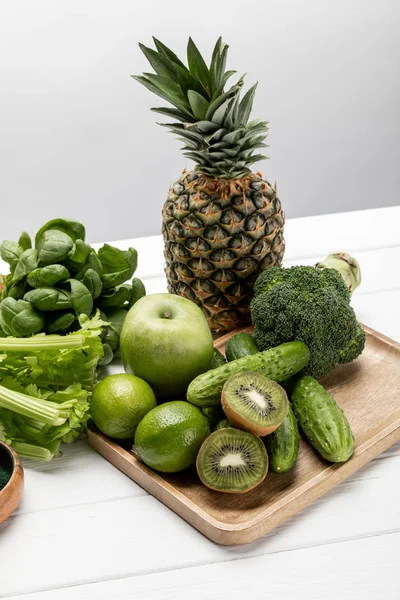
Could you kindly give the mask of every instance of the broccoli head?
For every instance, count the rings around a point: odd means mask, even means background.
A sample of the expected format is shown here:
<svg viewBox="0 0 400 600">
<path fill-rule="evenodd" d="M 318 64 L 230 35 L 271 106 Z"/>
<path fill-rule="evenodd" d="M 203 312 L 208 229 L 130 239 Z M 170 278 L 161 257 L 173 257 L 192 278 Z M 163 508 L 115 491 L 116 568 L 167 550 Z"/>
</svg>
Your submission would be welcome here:
<svg viewBox="0 0 400 600">
<path fill-rule="evenodd" d="M 327 268 L 321 271 L 309 266 L 297 266 L 289 268 L 270 267 L 259 276 L 255 284 L 255 296 L 251 304 L 251 314 L 255 330 L 254 337 L 260 351 L 293 340 L 303 341 L 310 349 L 310 361 L 304 372 L 318 378 L 327 375 L 339 364 L 354 360 L 362 352 L 365 342 L 365 334 L 356 319 L 354 311 L 350 305 L 350 294 L 339 272 L 334 269 Z"/>
</svg>

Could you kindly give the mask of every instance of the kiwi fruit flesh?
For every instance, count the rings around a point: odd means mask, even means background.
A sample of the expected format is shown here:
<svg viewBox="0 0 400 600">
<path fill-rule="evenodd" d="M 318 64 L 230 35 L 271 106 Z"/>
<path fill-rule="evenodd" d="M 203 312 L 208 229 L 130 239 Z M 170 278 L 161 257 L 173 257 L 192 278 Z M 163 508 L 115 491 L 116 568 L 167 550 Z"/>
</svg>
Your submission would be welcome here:
<svg viewBox="0 0 400 600">
<path fill-rule="evenodd" d="M 248 432 L 228 427 L 214 432 L 203 443 L 198 454 L 196 464 L 198 474 L 203 484 L 209 488 L 217 491 L 229 493 L 244 493 L 259 485 L 266 477 L 268 469 L 268 456 L 263 442 L 256 436 Z"/>
<path fill-rule="evenodd" d="M 276 430 L 284 420 L 289 410 L 289 401 L 285 390 L 277 383 L 268 379 L 256 372 L 249 372 L 235 375 L 226 381 L 223 388 L 221 401 L 223 409 L 228 419 L 233 426 L 238 427 L 259 436 L 265 436 Z"/>
</svg>

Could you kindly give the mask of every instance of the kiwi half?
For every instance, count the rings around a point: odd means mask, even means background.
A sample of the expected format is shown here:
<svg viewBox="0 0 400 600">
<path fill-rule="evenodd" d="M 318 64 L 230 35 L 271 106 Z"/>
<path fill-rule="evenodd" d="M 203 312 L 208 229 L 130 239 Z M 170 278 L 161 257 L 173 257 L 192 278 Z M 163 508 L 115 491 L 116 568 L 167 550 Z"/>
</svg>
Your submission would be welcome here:
<svg viewBox="0 0 400 600">
<path fill-rule="evenodd" d="M 228 427 L 214 432 L 207 438 L 201 447 L 197 457 L 196 465 L 199 476 L 203 484 L 214 490 L 229 493 L 244 493 L 259 485 L 266 477 L 268 469 L 268 457 L 263 442 L 256 436 L 247 432 Z"/>
<path fill-rule="evenodd" d="M 225 382 L 222 392 L 222 407 L 231 424 L 259 436 L 265 436 L 276 430 L 286 417 L 289 409 L 289 402 L 285 390 L 277 383 L 267 379 L 259 373 L 255 372 L 236 374 Z"/>
</svg>

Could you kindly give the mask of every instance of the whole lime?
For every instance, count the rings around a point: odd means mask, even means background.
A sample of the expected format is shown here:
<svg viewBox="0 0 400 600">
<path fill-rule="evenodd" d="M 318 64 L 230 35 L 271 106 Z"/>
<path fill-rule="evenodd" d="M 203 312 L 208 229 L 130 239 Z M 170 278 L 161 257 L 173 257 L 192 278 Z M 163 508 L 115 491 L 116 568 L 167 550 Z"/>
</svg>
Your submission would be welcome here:
<svg viewBox="0 0 400 600">
<path fill-rule="evenodd" d="M 108 376 L 98 383 L 94 390 L 91 400 L 90 408 L 92 419 L 100 431 L 113 438 L 124 440 L 133 438 L 136 428 L 143 417 L 157 405 L 156 398 L 150 386 L 143 380 L 133 375 L 120 373 Z"/>
<path fill-rule="evenodd" d="M 162 472 L 171 473 L 180 471 L 194 465 L 199 450 L 203 442 L 210 433 L 209 421 L 200 409 L 184 401 L 173 401 L 165 403 L 148 412 L 137 427 L 134 440 L 134 450 L 142 461 L 151 468 Z"/>
</svg>

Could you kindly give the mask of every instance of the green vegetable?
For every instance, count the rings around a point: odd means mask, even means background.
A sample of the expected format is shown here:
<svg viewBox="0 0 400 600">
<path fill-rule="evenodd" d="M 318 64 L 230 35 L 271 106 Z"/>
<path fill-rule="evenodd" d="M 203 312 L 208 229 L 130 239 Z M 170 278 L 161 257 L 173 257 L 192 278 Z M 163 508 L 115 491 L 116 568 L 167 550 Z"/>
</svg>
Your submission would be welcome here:
<svg viewBox="0 0 400 600">
<path fill-rule="evenodd" d="M 227 359 L 230 362 L 237 359 L 248 355 L 255 354 L 259 351 L 254 340 L 253 336 L 247 333 L 238 333 L 230 338 L 227 343 L 225 351 Z"/>
<path fill-rule="evenodd" d="M 26 292 L 26 282 L 23 280 L 21 280 L 16 283 L 11 284 L 7 291 L 6 297 L 7 296 L 13 298 L 17 300 L 23 299 L 24 296 Z"/>
<path fill-rule="evenodd" d="M 318 378 L 330 373 L 338 363 L 353 360 L 362 352 L 365 341 L 365 334 L 357 322 L 355 314 L 350 305 L 350 294 L 340 274 L 334 269 L 318 270 L 312 267 L 297 266 L 286 269 L 277 267 L 268 268 L 260 275 L 255 284 L 255 296 L 251 304 L 252 321 L 255 327 L 254 339 L 259 349 L 264 350 L 285 342 L 301 339 L 310 349 L 310 361 L 304 372 Z"/>
<path fill-rule="evenodd" d="M 86 389 L 91 391 L 97 380 L 96 373 L 97 360 L 103 356 L 101 336 L 103 326 L 108 325 L 100 317 L 99 312 L 91 319 L 85 315 L 81 315 L 79 319 L 81 327 L 78 331 L 65 335 L 52 335 L 38 334 L 28 338 L 0 338 L 0 352 L 2 356 L 0 363 L 0 380 L 7 376 L 11 376 L 20 380 L 26 385 L 33 383 L 45 387 L 50 385 L 54 388 L 67 387 L 73 382 L 78 382 Z"/>
<path fill-rule="evenodd" d="M 74 254 L 75 250 L 75 245 L 71 237 L 61 231 L 55 230 L 46 230 L 41 236 L 37 245 L 37 249 L 39 264 L 43 266 L 53 263 L 58 263 Z"/>
<path fill-rule="evenodd" d="M 2 302 L 0 306 L 0 325 L 5 334 L 18 337 L 27 336 L 38 332 L 42 330 L 45 323 L 45 319 L 43 315 L 36 311 L 31 303 L 23 300 L 16 300 L 10 297 L 6 297 Z"/>
<path fill-rule="evenodd" d="M 214 347 L 211 363 L 210 369 L 214 369 L 222 365 L 226 364 L 226 360 L 222 353 L 220 352 L 215 348 Z"/>
<path fill-rule="evenodd" d="M 146 295 L 146 291 L 145 287 L 143 283 L 140 279 L 136 278 L 133 278 L 131 282 L 131 293 L 129 301 L 129 308 L 133 306 L 140 298 Z"/>
<path fill-rule="evenodd" d="M 98 362 L 98 366 L 105 366 L 111 363 L 114 357 L 114 353 L 111 347 L 108 343 L 103 343 L 103 356 Z"/>
<path fill-rule="evenodd" d="M 21 456 L 48 461 L 59 454 L 59 446 L 61 442 L 70 443 L 81 433 L 89 417 L 89 411 L 88 392 L 77 383 L 73 384 L 62 391 L 56 391 L 39 389 L 33 384 L 24 388 L 17 382 L 9 377 L 0 387 L 0 439 L 13 447 Z"/>
<path fill-rule="evenodd" d="M 0 339 L 0 350 L 2 357 L 0 364 L 0 439 L 13 446 L 21 456 L 46 460 L 50 460 L 59 453 L 60 442 L 71 443 L 85 427 L 89 416 L 89 393 L 97 382 L 96 367 L 103 354 L 103 349 L 100 336 L 104 323 L 98 315 L 91 319 L 83 315 L 80 319 L 81 327 L 79 331 L 64 336 L 39 334 L 29 338 L 13 338 L 9 337 Z"/>
<path fill-rule="evenodd" d="M 76 276 L 77 279 L 82 279 L 86 271 L 90 269 L 96 271 L 100 276 L 102 272 L 102 265 L 95 251 L 93 249 L 88 256 L 86 261 L 83 265 L 78 272 Z"/>
<path fill-rule="evenodd" d="M 106 243 L 97 253 L 85 240 L 85 228 L 81 223 L 63 219 L 55 219 L 46 223 L 38 232 L 35 238 L 36 248 L 32 249 L 30 235 L 23 231 L 18 242 L 4 241 L 0 247 L 0 255 L 10 266 L 10 275 L 0 277 L 0 301 L 9 300 L 2 309 L 0 303 L 0 336 L 12 335 L 23 337 L 42 331 L 49 333 L 66 333 L 78 329 L 78 316 L 82 314 L 91 315 L 94 310 L 104 307 L 107 311 L 122 307 L 127 310 L 145 293 L 144 285 L 138 278 L 133 279 L 131 284 L 124 282 L 131 278 L 136 268 L 137 254 L 133 248 L 123 251 Z M 119 333 L 109 328 L 106 336 L 112 338 L 104 349 L 106 362 L 110 357 L 110 349 L 119 347 Z M 24 301 L 16 305 L 13 301 Z"/>
<path fill-rule="evenodd" d="M 92 250 L 90 245 L 86 243 L 81 239 L 77 239 L 75 242 L 75 250 L 73 254 L 63 262 L 68 269 L 68 270 L 76 272 L 79 271 L 86 262 Z"/>
<path fill-rule="evenodd" d="M 19 246 L 25 251 L 26 250 L 32 248 L 32 243 L 30 235 L 26 232 L 22 232 L 18 241 Z"/>
<path fill-rule="evenodd" d="M 290 470 L 295 464 L 297 460 L 299 449 L 299 443 L 300 439 L 297 421 L 290 405 L 289 411 L 283 423 L 272 433 L 264 438 L 269 459 L 269 464 L 272 471 L 276 473 L 284 473 Z"/>
<path fill-rule="evenodd" d="M 240 373 L 251 371 L 259 372 L 266 377 L 275 381 L 282 381 L 302 370 L 308 363 L 310 354 L 308 348 L 303 342 L 296 342 L 287 343 L 260 353 L 243 357 L 202 374 L 195 378 L 190 384 L 187 390 L 187 400 L 193 404 L 202 407 L 212 406 L 220 403 L 222 389 L 225 382 L 233 375 Z"/>
<path fill-rule="evenodd" d="M 102 293 L 101 297 L 99 298 L 98 305 L 102 308 L 107 308 L 122 307 L 125 303 L 128 309 L 131 293 L 131 286 L 123 284 L 115 288 L 109 289 Z"/>
<path fill-rule="evenodd" d="M 91 294 L 87 287 L 80 281 L 75 279 L 70 279 L 62 286 L 68 288 L 68 294 L 73 307 L 77 315 L 84 314 L 88 315 L 92 312 L 93 306 L 93 299 Z"/>
<path fill-rule="evenodd" d="M 224 419 L 225 416 L 223 411 L 221 405 L 217 405 L 215 406 L 207 407 L 202 409 L 203 414 L 209 419 L 211 429 L 213 429 L 220 421 Z"/>
<path fill-rule="evenodd" d="M 12 281 L 16 283 L 24 278 L 33 270 L 37 267 L 38 263 L 38 255 L 36 249 L 27 249 L 22 253 L 17 262 L 12 276 Z"/>
<path fill-rule="evenodd" d="M 104 319 L 108 321 L 108 324 L 105 328 L 105 332 L 103 338 L 103 342 L 107 344 L 115 354 L 119 350 L 120 340 L 120 336 L 123 323 L 127 314 L 127 311 L 121 308 L 119 308 L 108 311 L 107 315 Z"/>
<path fill-rule="evenodd" d="M 70 276 L 70 274 L 66 268 L 66 267 L 60 264 L 54 264 L 33 270 L 28 274 L 27 281 L 28 285 L 33 288 L 52 287 L 59 283 L 67 280 Z"/>
<path fill-rule="evenodd" d="M 53 333 L 66 332 L 72 325 L 76 319 L 76 313 L 68 311 L 64 312 L 57 311 L 47 316 L 46 322 L 47 328 L 47 333 Z"/>
<path fill-rule="evenodd" d="M 11 241 L 3 241 L 0 247 L 0 256 L 2 260 L 10 265 L 11 274 L 13 274 L 14 269 L 20 257 L 24 250 L 19 244 Z"/>
<path fill-rule="evenodd" d="M 332 462 L 345 462 L 353 455 L 354 438 L 349 424 L 342 410 L 338 406 L 335 401 L 328 393 L 316 380 L 309 376 L 302 376 L 294 386 L 291 399 L 294 413 L 300 426 L 308 440 L 321 455 L 325 459 Z"/>
<path fill-rule="evenodd" d="M 337 270 L 342 277 L 351 295 L 361 283 L 361 272 L 360 267 L 356 259 L 344 252 L 339 253 L 334 253 L 329 255 L 322 261 L 315 265 L 316 268 L 321 270 L 327 268 L 332 268 Z"/>
<path fill-rule="evenodd" d="M 55 288 L 42 287 L 42 288 L 33 289 L 26 293 L 24 297 L 24 301 L 28 302 L 39 311 L 53 311 L 72 308 L 73 306 L 70 294 L 63 290 Z"/>
<path fill-rule="evenodd" d="M 86 287 L 89 291 L 93 299 L 95 299 L 99 297 L 102 291 L 102 283 L 100 275 L 93 269 L 87 269 L 84 274 L 81 281 Z"/>
<path fill-rule="evenodd" d="M 104 244 L 102 248 L 99 249 L 98 256 L 102 266 L 102 280 L 104 289 L 108 289 L 116 287 L 132 277 L 137 267 L 137 253 L 135 249 L 130 248 L 126 251 L 121 250 L 108 244 Z"/>
<path fill-rule="evenodd" d="M 75 243 L 78 239 L 84 241 L 85 239 L 85 227 L 80 223 L 75 221 L 57 218 L 47 222 L 47 223 L 40 228 L 35 237 L 35 246 L 37 247 L 42 236 L 46 231 L 51 230 L 55 230 L 60 231 L 64 233 L 70 237 Z"/>
</svg>

